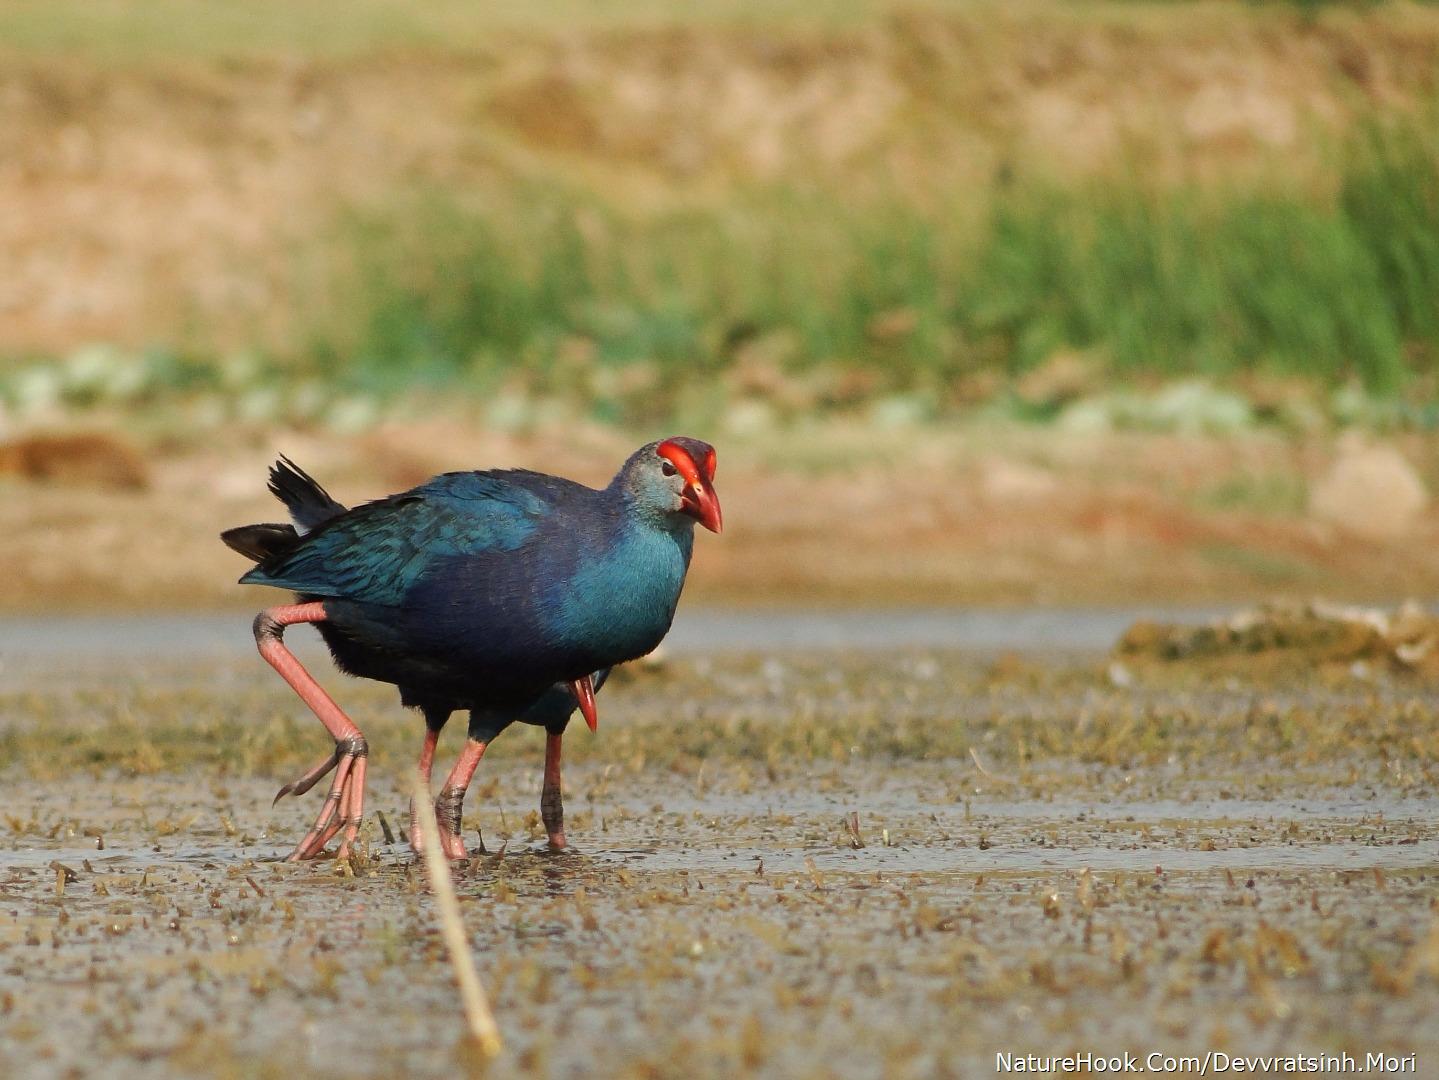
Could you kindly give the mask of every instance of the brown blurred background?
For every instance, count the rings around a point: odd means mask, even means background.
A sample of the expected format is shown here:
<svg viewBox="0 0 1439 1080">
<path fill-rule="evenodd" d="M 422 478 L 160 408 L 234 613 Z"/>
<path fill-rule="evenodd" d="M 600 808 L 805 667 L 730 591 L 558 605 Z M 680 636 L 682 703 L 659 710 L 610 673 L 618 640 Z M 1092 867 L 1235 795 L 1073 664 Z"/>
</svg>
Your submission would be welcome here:
<svg viewBox="0 0 1439 1080">
<path fill-rule="evenodd" d="M 599 483 L 638 440 L 679 428 L 718 444 L 728 533 L 699 560 L 693 587 L 711 603 L 1199 604 L 1284 595 L 1375 599 L 1428 594 L 1439 577 L 1434 373 L 1439 354 L 1439 9 L 1423 3 L 713 3 L 418 4 L 15 1 L 0 11 L 0 556 L 0 608 L 248 604 L 217 531 L 277 511 L 264 494 L 264 466 L 277 450 L 293 455 L 347 502 L 377 496 L 446 468 L 543 463 Z"/>
</svg>

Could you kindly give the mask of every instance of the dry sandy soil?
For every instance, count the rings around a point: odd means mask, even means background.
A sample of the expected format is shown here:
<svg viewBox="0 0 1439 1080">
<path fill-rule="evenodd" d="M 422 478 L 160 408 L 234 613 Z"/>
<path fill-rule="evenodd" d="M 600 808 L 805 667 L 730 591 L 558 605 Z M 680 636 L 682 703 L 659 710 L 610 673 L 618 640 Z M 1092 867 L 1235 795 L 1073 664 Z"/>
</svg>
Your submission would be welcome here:
<svg viewBox="0 0 1439 1080">
<path fill-rule="evenodd" d="M 1315 493 L 1341 460 L 1372 441 L 1398 451 L 1413 470 L 1409 480 L 1433 491 L 1439 483 L 1439 441 L 1419 435 L 1389 440 L 1286 436 L 1261 431 L 1221 438 L 1148 434 L 1082 435 L 1018 426 L 893 431 L 835 425 L 761 437 L 718 438 L 726 533 L 700 538 L 686 602 L 735 605 L 1012 604 L 1124 606 L 1141 603 L 1224 604 L 1320 595 L 1339 600 L 1390 601 L 1439 592 L 1439 510 L 1416 503 L 1400 521 L 1388 521 L 1381 504 L 1415 498 L 1416 490 L 1387 491 L 1382 476 L 1347 496 L 1351 528 L 1311 508 Z M 124 458 L 116 474 L 81 457 L 46 479 L 7 475 L 0 460 L 0 610 L 259 606 L 262 593 L 233 584 L 246 565 L 215 538 L 223 527 L 284 516 L 264 489 L 265 469 L 277 451 L 290 454 L 347 503 L 380 497 L 450 468 L 533 466 L 601 485 L 640 438 L 585 424 L 527 439 L 483 433 L 459 421 L 389 427 L 356 438 L 298 432 L 216 434 L 210 444 L 159 445 Z M 1365 536 L 1372 518 L 1389 531 Z"/>
</svg>

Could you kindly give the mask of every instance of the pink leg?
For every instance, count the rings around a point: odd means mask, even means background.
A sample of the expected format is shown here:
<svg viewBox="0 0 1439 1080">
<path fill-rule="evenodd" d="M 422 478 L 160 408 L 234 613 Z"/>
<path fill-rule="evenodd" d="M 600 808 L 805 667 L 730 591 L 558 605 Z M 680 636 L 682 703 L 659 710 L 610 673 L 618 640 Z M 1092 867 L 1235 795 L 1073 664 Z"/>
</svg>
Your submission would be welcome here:
<svg viewBox="0 0 1439 1080">
<path fill-rule="evenodd" d="M 427 727 L 418 763 L 418 769 L 424 788 L 428 791 L 432 773 L 434 757 L 440 732 Z M 419 827 L 413 797 L 411 800 L 409 838 L 410 845 L 415 854 L 421 854 L 423 850 L 423 835 Z"/>
<path fill-rule="evenodd" d="M 327 728 L 336 744 L 333 754 L 307 771 L 300 779 L 282 788 L 276 799 L 290 793 L 304 793 L 332 769 L 336 772 L 331 787 L 314 825 L 288 859 L 292 861 L 316 857 L 323 852 L 324 845 L 341 828 L 344 834 L 336 858 L 345 858 L 356 837 L 363 812 L 365 772 L 368 747 L 361 732 L 283 644 L 284 627 L 297 623 L 317 623 L 328 618 L 320 602 L 280 606 L 263 611 L 255 618 L 254 631 L 260 654 L 290 685 Z"/>
<path fill-rule="evenodd" d="M 476 769 L 486 749 L 487 744 L 474 739 L 468 739 L 440 794 L 437 798 L 435 809 L 445 855 L 451 859 L 466 859 L 466 853 L 460 834 L 462 819 L 462 806 L 465 793 Z"/>
<path fill-rule="evenodd" d="M 563 824 L 563 810 L 561 780 L 561 755 L 562 733 L 547 733 L 546 751 L 541 803 L 541 816 L 547 832 L 549 848 L 556 851 L 565 849 L 567 845 Z"/>
</svg>

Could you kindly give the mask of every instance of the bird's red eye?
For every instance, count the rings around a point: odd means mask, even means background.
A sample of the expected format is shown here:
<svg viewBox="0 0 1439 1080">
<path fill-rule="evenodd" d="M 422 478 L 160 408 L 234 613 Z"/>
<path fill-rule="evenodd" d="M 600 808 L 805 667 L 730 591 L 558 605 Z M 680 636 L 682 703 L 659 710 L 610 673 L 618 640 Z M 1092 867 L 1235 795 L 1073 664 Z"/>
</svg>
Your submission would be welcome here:
<svg viewBox="0 0 1439 1080">
<path fill-rule="evenodd" d="M 676 467 L 672 462 L 667 459 L 662 459 L 662 473 L 667 477 L 675 475 L 677 471 Z"/>
</svg>

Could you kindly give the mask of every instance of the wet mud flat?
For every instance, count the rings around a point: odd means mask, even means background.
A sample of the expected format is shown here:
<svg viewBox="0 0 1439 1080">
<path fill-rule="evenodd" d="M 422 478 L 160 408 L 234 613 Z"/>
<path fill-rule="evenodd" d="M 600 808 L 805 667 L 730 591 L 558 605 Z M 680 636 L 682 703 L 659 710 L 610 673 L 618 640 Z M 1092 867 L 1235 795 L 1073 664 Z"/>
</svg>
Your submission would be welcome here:
<svg viewBox="0 0 1439 1080">
<path fill-rule="evenodd" d="M 1418 1076 L 1439 1060 L 1439 716 L 1430 683 L 1368 670 L 1215 671 L 1192 665 L 1130 670 L 1097 658 L 1044 662 L 940 653 L 829 654 L 679 660 L 625 677 L 601 694 L 599 738 L 578 726 L 565 741 L 569 853 L 544 853 L 538 811 L 542 741 L 535 730 L 511 729 L 487 755 L 465 806 L 470 862 L 457 867 L 463 916 L 507 1044 L 493 1075 L 993 1076 L 996 1053 L 1194 1054 L 1416 1054 Z M 17 1077 L 324 1076 L 458 1075 L 475 1069 L 424 877 L 403 844 L 404 788 L 423 725 L 383 688 L 326 676 L 372 741 L 371 789 L 362 854 L 348 862 L 282 863 L 318 807 L 318 795 L 269 807 L 275 789 L 324 750 L 322 729 L 257 662 L 126 662 L 11 668 L 0 692 L 0 1074 Z M 441 769 L 461 734 L 445 732 Z"/>
</svg>

